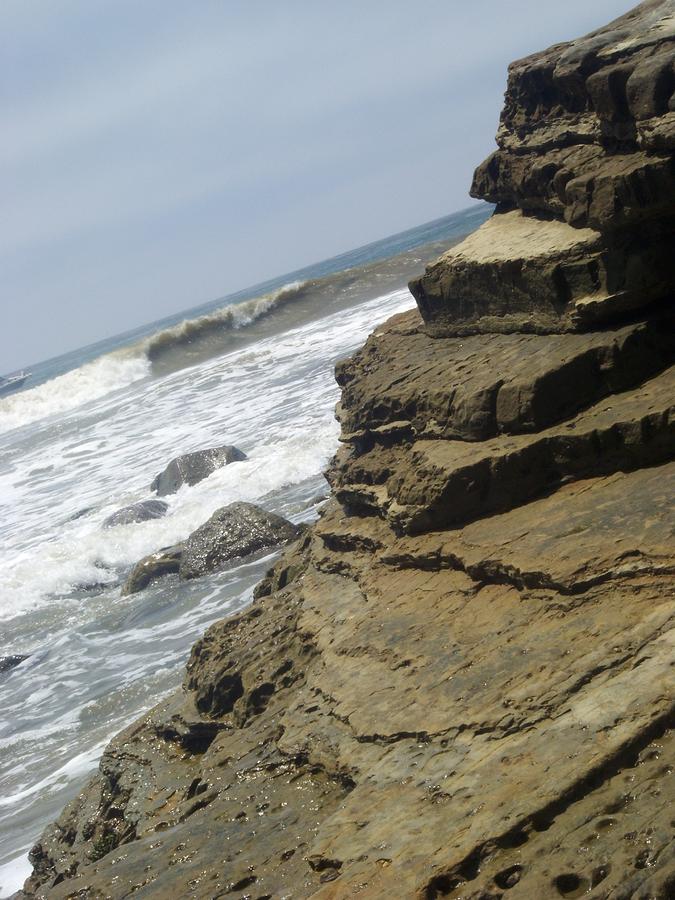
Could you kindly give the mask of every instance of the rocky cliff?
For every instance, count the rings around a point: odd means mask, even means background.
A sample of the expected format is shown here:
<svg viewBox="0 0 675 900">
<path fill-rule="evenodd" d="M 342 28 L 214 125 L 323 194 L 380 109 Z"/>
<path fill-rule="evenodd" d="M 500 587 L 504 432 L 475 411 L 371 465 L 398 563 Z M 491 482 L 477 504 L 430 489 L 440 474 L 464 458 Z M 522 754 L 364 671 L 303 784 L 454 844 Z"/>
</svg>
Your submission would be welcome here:
<svg viewBox="0 0 675 900">
<path fill-rule="evenodd" d="M 673 678 L 675 671 L 675 481 L 673 269 L 675 98 L 675 2 L 650 0 L 588 37 L 513 64 L 495 153 L 476 171 L 473 193 L 498 203 L 496 214 L 481 230 L 433 264 L 411 287 L 420 309 L 387 322 L 338 371 L 343 446 L 328 472 L 334 495 L 316 526 L 280 558 L 247 611 L 214 625 L 193 649 L 183 688 L 114 740 L 103 755 L 99 774 L 33 848 L 34 873 L 24 888 L 28 897 L 229 897 L 254 900 L 273 897 L 564 898 L 671 898 L 675 896 Z"/>
</svg>

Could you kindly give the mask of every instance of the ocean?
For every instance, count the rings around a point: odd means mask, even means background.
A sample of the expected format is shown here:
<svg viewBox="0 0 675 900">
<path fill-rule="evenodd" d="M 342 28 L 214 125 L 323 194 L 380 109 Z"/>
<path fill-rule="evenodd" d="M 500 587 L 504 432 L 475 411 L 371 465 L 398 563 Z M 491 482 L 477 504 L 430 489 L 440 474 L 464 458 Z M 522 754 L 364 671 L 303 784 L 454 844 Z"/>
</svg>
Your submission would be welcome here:
<svg viewBox="0 0 675 900">
<path fill-rule="evenodd" d="M 28 849 L 92 773 L 109 738 L 178 686 L 190 647 L 211 623 L 245 606 L 276 553 L 249 560 L 198 580 L 179 583 L 172 575 L 131 596 L 121 596 L 120 587 L 131 566 L 147 553 L 182 540 L 220 507 L 236 500 L 248 500 L 300 523 L 313 520 L 327 489 L 322 473 L 337 446 L 335 362 L 356 349 L 379 322 L 414 305 L 405 283 L 443 250 L 480 225 L 493 209 L 482 204 L 188 311 L 36 365 L 23 390 L 0 399 L 0 624 L 0 656 L 23 654 L 29 658 L 0 677 L 0 897 L 10 896 L 29 874 Z M 103 530 L 104 519 L 125 505 L 153 496 L 149 486 L 155 475 L 180 453 L 231 443 L 245 451 L 249 460 L 219 469 L 205 480 L 168 497 L 169 511 L 164 518 Z"/>
</svg>

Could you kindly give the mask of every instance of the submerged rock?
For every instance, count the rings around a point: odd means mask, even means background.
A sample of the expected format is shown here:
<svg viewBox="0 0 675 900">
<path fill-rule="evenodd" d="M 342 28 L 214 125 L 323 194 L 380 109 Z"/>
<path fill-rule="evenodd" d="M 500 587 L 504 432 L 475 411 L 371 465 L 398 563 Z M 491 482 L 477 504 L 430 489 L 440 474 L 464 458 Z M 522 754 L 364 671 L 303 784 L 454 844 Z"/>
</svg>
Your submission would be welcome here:
<svg viewBox="0 0 675 900">
<path fill-rule="evenodd" d="M 4 673 L 10 671 L 24 661 L 30 657 L 26 655 L 8 655 L 10 656 L 0 657 L 0 673 Z"/>
<path fill-rule="evenodd" d="M 166 575 L 178 573 L 183 545 L 179 544 L 171 547 L 164 548 L 141 559 L 134 567 L 124 583 L 121 592 L 123 596 L 139 592 L 152 582 Z"/>
<path fill-rule="evenodd" d="M 184 543 L 179 572 L 181 579 L 196 578 L 218 569 L 231 560 L 245 557 L 263 550 L 270 549 L 295 538 L 300 530 L 293 523 L 250 503 L 236 502 L 216 511 L 207 522 L 191 534 Z"/>
<path fill-rule="evenodd" d="M 163 517 L 166 513 L 168 509 L 168 504 L 163 501 L 154 499 L 148 499 L 125 507 L 116 512 L 104 520 L 103 527 L 107 528 L 136 523 Z"/>
<path fill-rule="evenodd" d="M 244 452 L 233 446 L 224 446 L 196 451 L 180 456 L 172 460 L 167 466 L 152 482 L 151 489 L 161 496 L 172 494 L 177 492 L 183 484 L 194 485 L 211 475 L 216 469 L 237 461 L 242 461 L 247 458 Z"/>
</svg>

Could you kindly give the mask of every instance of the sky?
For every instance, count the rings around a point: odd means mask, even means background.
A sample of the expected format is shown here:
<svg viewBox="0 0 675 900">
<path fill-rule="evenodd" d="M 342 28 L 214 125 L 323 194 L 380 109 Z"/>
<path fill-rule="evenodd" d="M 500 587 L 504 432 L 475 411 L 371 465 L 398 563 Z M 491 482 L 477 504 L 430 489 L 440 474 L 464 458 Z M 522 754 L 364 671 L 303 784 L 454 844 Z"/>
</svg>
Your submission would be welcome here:
<svg viewBox="0 0 675 900">
<path fill-rule="evenodd" d="M 386 0 L 284 0 L 2 0 L 0 7 L 0 206 L 0 374 L 149 322 L 466 207 L 473 168 L 492 150 L 510 61 L 601 26 L 635 5 L 629 0 Z"/>
</svg>

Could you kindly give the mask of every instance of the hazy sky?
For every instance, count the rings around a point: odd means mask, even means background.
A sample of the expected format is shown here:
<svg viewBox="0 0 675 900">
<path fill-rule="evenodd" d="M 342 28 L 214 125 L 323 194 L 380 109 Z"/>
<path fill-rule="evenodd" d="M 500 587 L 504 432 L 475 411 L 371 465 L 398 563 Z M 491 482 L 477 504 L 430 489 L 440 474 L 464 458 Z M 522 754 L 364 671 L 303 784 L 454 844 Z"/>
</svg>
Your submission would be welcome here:
<svg viewBox="0 0 675 900">
<path fill-rule="evenodd" d="M 106 337 L 467 206 L 472 168 L 493 149 L 508 61 L 596 28 L 632 7 L 630 0 L 353 0 L 285 0 L 2 0 L 0 7 L 0 187 L 2 202 L 0 229 L 0 373 Z"/>
</svg>

